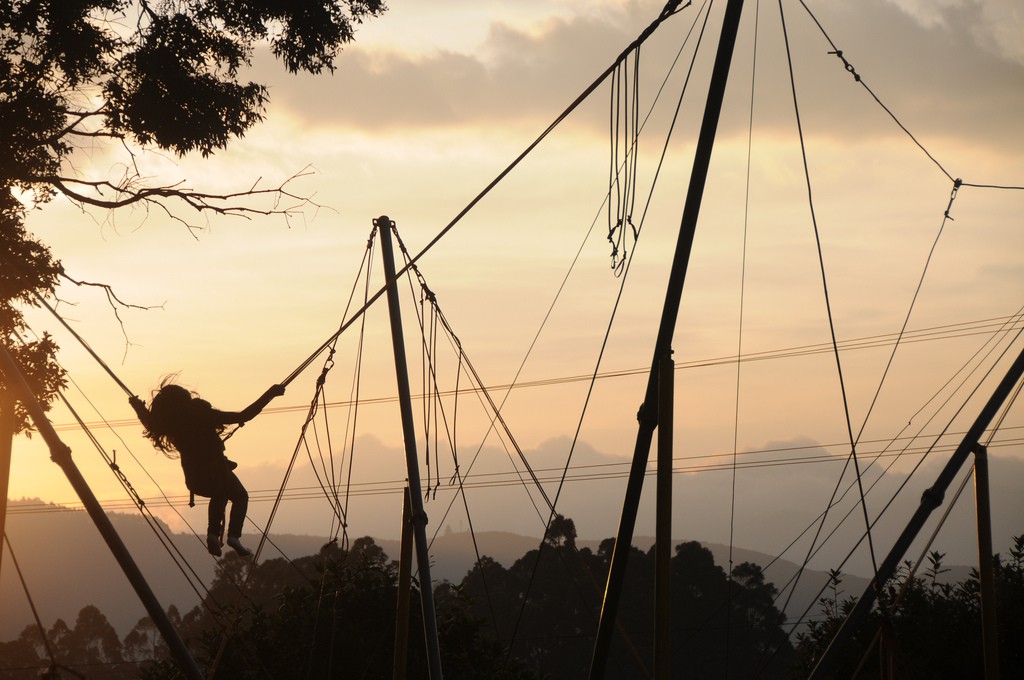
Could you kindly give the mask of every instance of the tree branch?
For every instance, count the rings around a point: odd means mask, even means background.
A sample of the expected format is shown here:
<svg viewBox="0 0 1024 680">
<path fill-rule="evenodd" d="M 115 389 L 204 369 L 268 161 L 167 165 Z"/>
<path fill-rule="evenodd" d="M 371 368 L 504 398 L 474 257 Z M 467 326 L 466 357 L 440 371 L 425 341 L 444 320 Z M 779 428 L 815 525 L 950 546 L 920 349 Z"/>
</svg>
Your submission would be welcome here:
<svg viewBox="0 0 1024 680">
<path fill-rule="evenodd" d="M 80 204 L 110 210 L 134 205 L 159 206 L 170 218 L 183 224 L 193 233 L 204 227 L 192 223 L 175 212 L 166 202 L 176 200 L 198 213 L 211 213 L 248 219 L 258 216 L 283 215 L 288 219 L 299 213 L 307 206 L 322 207 L 310 198 L 293 192 L 287 187 L 296 180 L 314 174 L 312 167 L 307 166 L 274 188 L 259 188 L 262 178 L 258 178 L 247 190 L 224 193 L 196 192 L 180 183 L 154 187 L 140 186 L 142 177 L 136 172 L 117 183 L 107 180 L 87 180 L 57 175 L 48 175 L 26 178 L 27 182 L 49 185 L 71 200 Z M 261 208 L 243 204 L 244 199 L 268 197 L 273 199 L 271 207 Z"/>
<path fill-rule="evenodd" d="M 146 306 L 126 302 L 117 295 L 109 284 L 100 283 L 74 279 L 62 270 L 59 275 L 69 282 L 78 286 L 83 286 L 101 288 L 104 292 L 108 302 L 117 321 L 125 341 L 125 357 L 129 348 L 132 344 L 126 330 L 124 322 L 120 315 L 120 308 L 141 310 L 146 311 L 154 309 L 163 309 L 163 304 Z"/>
</svg>

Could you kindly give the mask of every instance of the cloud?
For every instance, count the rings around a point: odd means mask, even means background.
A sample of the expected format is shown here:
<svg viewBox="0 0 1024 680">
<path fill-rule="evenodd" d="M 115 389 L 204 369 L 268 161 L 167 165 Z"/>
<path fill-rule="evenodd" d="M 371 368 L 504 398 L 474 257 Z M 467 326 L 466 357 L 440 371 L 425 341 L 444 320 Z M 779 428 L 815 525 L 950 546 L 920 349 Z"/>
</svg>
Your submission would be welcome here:
<svg viewBox="0 0 1024 680">
<path fill-rule="evenodd" d="M 519 126 L 539 132 L 601 72 L 659 11 L 661 2 L 633 2 L 622 10 L 548 16 L 531 22 L 504 19 L 497 8 L 480 43 L 471 48 L 402 49 L 401 45 L 354 46 L 342 54 L 333 77 L 278 77 L 266 54 L 257 62 L 256 78 L 271 74 L 272 115 L 295 117 L 304 124 L 388 134 L 404 131 L 456 130 L 471 136 L 474 129 Z M 1020 136 L 1016 113 L 1024 109 L 1024 77 L 1019 10 L 1008 1 L 984 3 L 950 0 L 940 4 L 868 0 L 852 6 L 845 3 L 813 3 L 817 17 L 862 77 L 903 122 L 930 142 L 940 138 L 963 138 L 1000 148 L 1008 135 Z M 812 21 L 798 7 L 786 13 L 802 106 L 808 111 L 809 132 L 849 138 L 903 134 L 844 69 Z M 757 127 L 790 133 L 794 126 L 778 12 L 766 5 L 759 15 Z M 643 48 L 642 107 L 645 111 L 698 12 L 699 2 L 667 22 Z M 745 14 L 736 54 L 723 132 L 745 133 L 753 21 L 752 9 Z M 692 80 L 693 92 L 684 107 L 684 116 L 698 118 L 716 36 L 716 11 Z M 603 87 L 575 117 L 592 135 L 605 136 L 608 122 L 607 86 Z M 663 117 L 671 113 L 689 58 L 688 46 L 662 100 Z"/>
<path fill-rule="evenodd" d="M 341 57 L 334 77 L 275 79 L 271 91 L 272 99 L 294 116 L 323 124 L 370 129 L 458 127 L 485 121 L 491 124 L 540 117 L 553 117 L 559 104 L 568 103 L 610 60 L 610 54 L 628 41 L 624 30 L 595 18 L 585 17 L 572 20 L 552 19 L 532 30 L 497 22 L 491 23 L 486 40 L 479 53 L 463 53 L 447 49 L 436 49 L 425 54 L 404 52 L 397 49 L 347 50 Z M 271 69 L 264 59 L 257 66 L 257 77 Z"/>
<path fill-rule="evenodd" d="M 1024 64 L 1024 41 L 1020 38 L 1024 33 L 1024 13 L 1016 0 L 887 0 L 927 29 L 963 33 L 971 36 L 976 46 L 1006 60 Z"/>
</svg>

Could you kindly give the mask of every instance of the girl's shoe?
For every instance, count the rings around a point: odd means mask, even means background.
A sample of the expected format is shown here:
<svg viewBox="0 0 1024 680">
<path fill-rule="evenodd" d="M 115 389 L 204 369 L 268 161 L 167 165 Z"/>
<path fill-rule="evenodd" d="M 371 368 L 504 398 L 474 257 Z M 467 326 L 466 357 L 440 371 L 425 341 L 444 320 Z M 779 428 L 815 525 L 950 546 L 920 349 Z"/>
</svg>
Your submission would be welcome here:
<svg viewBox="0 0 1024 680">
<path fill-rule="evenodd" d="M 251 555 L 251 552 L 241 544 L 239 537 L 228 537 L 227 543 L 239 556 L 244 557 Z"/>
<path fill-rule="evenodd" d="M 208 533 L 206 541 L 208 552 L 212 555 L 218 557 L 222 555 L 220 535 L 216 534 Z"/>
</svg>

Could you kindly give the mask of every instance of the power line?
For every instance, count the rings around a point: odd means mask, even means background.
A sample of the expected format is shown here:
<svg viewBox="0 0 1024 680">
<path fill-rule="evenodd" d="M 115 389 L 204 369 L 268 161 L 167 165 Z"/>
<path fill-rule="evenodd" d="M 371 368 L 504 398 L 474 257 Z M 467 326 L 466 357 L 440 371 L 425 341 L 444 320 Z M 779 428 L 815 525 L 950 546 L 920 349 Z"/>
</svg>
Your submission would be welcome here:
<svg viewBox="0 0 1024 680">
<path fill-rule="evenodd" d="M 958 323 L 938 325 L 904 332 L 901 340 L 897 332 L 865 336 L 839 341 L 839 350 L 843 352 L 891 347 L 899 341 L 901 345 L 994 334 L 1005 329 L 1005 322 L 1012 320 L 1011 331 L 1020 328 L 1024 320 L 1007 315 Z M 677 362 L 675 370 L 688 370 L 749 362 L 785 359 L 833 353 L 833 347 L 831 342 L 803 345 Z M 459 389 L 457 394 L 552 386 L 591 381 L 595 374 L 587 373 L 488 386 L 472 386 Z M 597 379 L 609 379 L 645 375 L 650 371 L 648 366 L 598 372 Z M 93 427 L 101 425 L 108 428 L 137 427 L 139 422 L 134 417 L 104 421 L 86 421 L 85 425 Z M 266 407 L 264 414 L 273 414 L 304 412 L 308 410 L 308 405 Z M 397 395 L 359 398 L 359 405 L 377 405 L 397 402 Z M 354 400 L 327 401 L 321 406 L 325 409 L 348 408 L 355 404 Z M 80 426 L 77 422 L 53 424 L 56 431 L 79 430 Z M 444 390 L 433 393 L 435 397 L 456 396 L 456 390 Z M 413 400 L 423 400 L 424 394 L 412 394 Z"/>
<path fill-rule="evenodd" d="M 844 457 L 827 451 L 848 447 L 848 442 L 757 449 L 738 453 L 745 458 L 736 464 L 741 470 L 811 464 L 844 463 Z M 881 458 L 921 457 L 930 452 L 948 452 L 955 449 L 955 444 L 926 445 L 911 445 L 914 440 L 933 440 L 937 435 L 921 435 L 864 441 L 862 451 L 866 456 L 877 452 Z M 673 474 L 683 474 L 726 471 L 731 470 L 733 452 L 673 458 Z M 571 466 L 567 481 L 578 482 L 620 479 L 628 476 L 629 460 L 621 462 L 577 465 Z M 351 495 L 359 497 L 404 494 L 405 480 L 396 478 L 352 484 Z M 477 473 L 472 480 L 463 481 L 466 488 L 500 488 L 518 486 L 522 483 L 513 472 Z M 51 503 L 40 502 L 11 505 L 8 515 L 79 511 L 80 505 L 76 503 Z M 324 493 L 318 485 L 288 488 L 283 498 L 290 501 L 321 499 Z M 988 448 L 1004 448 L 1024 446 L 1024 426 L 1003 427 L 999 431 L 1021 431 L 1018 436 L 994 442 Z M 188 502 L 188 495 L 182 494 L 144 500 L 148 507 L 167 507 Z M 563 467 L 534 468 L 540 482 L 553 482 L 558 480 Z M 272 501 L 279 490 L 250 490 L 250 504 Z M 136 507 L 134 502 L 121 498 L 102 501 L 107 510 L 129 510 Z M 886 451 L 887 447 L 900 440 L 908 442 L 907 446 L 897 451 Z M 454 486 L 443 486 L 440 490 L 444 492 L 456 490 Z M 961 437 L 963 433 L 945 433 L 949 437 Z"/>
</svg>

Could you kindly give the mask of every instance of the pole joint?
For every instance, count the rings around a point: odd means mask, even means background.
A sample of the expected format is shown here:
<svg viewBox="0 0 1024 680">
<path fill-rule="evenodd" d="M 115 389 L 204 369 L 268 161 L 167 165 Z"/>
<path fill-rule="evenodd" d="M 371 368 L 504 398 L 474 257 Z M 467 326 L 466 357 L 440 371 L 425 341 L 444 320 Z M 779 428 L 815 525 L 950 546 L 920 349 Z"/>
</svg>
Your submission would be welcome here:
<svg viewBox="0 0 1024 680">
<path fill-rule="evenodd" d="M 922 492 L 921 506 L 933 510 L 941 506 L 944 499 L 944 491 L 935 487 L 931 487 Z"/>
</svg>

